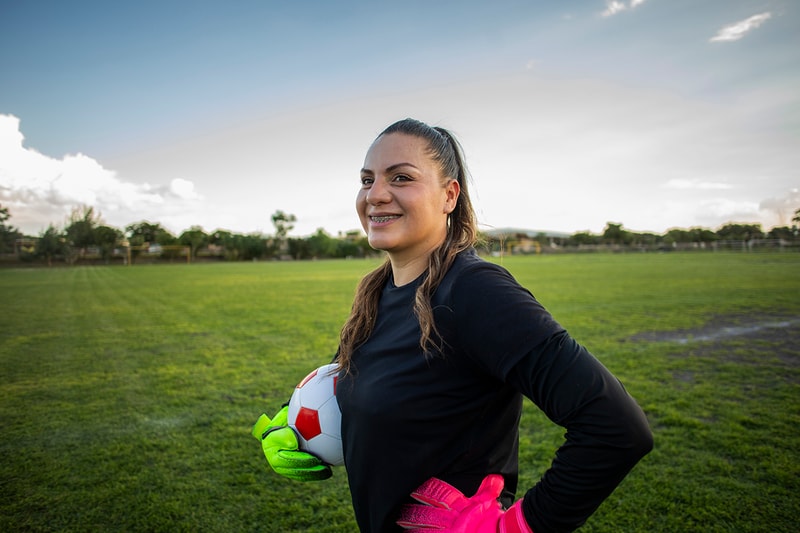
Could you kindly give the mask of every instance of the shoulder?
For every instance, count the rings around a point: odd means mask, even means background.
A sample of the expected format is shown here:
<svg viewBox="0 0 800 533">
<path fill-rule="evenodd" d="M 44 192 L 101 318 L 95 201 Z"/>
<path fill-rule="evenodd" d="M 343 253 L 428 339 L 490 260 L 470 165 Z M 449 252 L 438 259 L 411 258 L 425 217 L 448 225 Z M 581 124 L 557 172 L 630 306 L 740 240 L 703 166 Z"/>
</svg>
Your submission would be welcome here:
<svg viewBox="0 0 800 533">
<path fill-rule="evenodd" d="M 455 351 L 478 363 L 493 376 L 503 379 L 514 365 L 545 340 L 563 329 L 536 299 L 530 291 L 517 282 L 505 268 L 479 257 L 474 252 L 461 254 L 434 295 L 434 303 L 437 325 Z"/>
<path fill-rule="evenodd" d="M 435 294 L 436 299 L 449 299 L 453 293 L 479 294 L 505 287 L 524 290 L 507 270 L 501 266 L 486 260 L 479 256 L 475 250 L 472 248 L 460 253 L 438 287 Z"/>
</svg>

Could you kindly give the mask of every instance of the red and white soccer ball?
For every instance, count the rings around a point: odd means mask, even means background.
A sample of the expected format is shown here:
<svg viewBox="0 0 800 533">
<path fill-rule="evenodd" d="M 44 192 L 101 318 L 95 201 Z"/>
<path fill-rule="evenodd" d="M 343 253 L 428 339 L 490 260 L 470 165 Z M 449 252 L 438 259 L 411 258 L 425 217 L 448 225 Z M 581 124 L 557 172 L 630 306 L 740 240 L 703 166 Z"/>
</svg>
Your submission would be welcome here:
<svg viewBox="0 0 800 533">
<path fill-rule="evenodd" d="M 329 364 L 314 370 L 299 383 L 291 396 L 288 408 L 288 424 L 297 432 L 300 449 L 310 452 L 329 465 L 338 466 L 344 463 L 341 436 L 341 413 L 335 396 L 338 377 L 335 364 Z"/>
</svg>

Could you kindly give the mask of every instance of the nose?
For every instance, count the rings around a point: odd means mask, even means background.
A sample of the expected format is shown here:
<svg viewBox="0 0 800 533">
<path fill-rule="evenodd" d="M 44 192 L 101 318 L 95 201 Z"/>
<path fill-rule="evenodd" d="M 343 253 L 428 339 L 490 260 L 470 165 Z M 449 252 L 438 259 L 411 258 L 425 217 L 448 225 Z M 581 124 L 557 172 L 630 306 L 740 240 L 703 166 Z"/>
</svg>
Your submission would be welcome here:
<svg viewBox="0 0 800 533">
<path fill-rule="evenodd" d="M 367 191 L 366 198 L 367 203 L 374 206 L 391 202 L 391 196 L 388 185 L 383 182 L 383 180 L 375 179 L 370 187 Z"/>
</svg>

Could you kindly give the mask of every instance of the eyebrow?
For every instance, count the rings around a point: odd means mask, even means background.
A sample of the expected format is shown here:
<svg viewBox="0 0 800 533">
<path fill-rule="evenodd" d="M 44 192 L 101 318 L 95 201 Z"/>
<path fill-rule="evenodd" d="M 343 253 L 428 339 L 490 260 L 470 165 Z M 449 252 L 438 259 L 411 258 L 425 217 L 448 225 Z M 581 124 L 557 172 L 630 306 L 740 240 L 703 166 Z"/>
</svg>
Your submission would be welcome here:
<svg viewBox="0 0 800 533">
<path fill-rule="evenodd" d="M 406 162 L 402 162 L 388 166 L 385 171 L 388 173 L 395 171 L 403 167 L 409 167 L 418 170 L 416 166 L 410 163 Z M 366 168 L 362 168 L 360 173 L 375 174 L 372 170 Z"/>
</svg>

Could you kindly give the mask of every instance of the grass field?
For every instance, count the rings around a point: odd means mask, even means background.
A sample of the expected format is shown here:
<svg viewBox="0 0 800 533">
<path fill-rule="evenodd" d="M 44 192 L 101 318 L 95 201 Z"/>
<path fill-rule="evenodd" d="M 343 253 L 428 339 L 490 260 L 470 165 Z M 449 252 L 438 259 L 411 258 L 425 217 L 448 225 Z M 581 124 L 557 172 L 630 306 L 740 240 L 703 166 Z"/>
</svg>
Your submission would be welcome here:
<svg viewBox="0 0 800 533">
<path fill-rule="evenodd" d="M 285 480 L 269 471 L 250 428 L 262 410 L 272 415 L 306 371 L 330 360 L 358 278 L 378 263 L 360 260 L 292 263 L 250 263 L 0 270 L 0 452 L 0 531 L 190 531 L 355 532 L 344 469 L 337 468 L 329 481 L 305 484 Z M 581 531 L 726 532 L 796 531 L 800 501 L 800 254 L 743 254 L 701 253 L 549 256 L 504 259 L 503 264 L 584 344 L 619 376 L 646 411 L 655 435 L 655 447 Z M 546 468 L 564 434 L 531 405 L 526 405 L 522 428 L 521 486 L 531 486 Z"/>
</svg>

